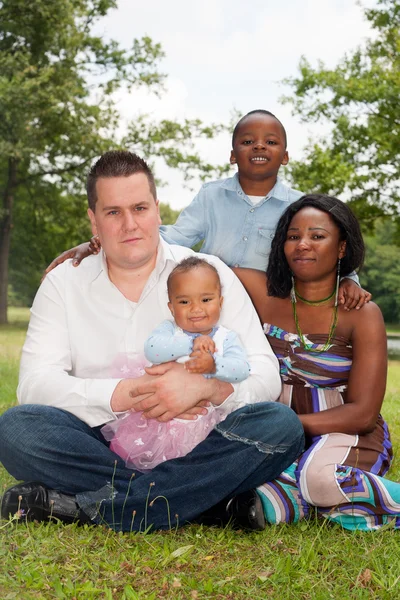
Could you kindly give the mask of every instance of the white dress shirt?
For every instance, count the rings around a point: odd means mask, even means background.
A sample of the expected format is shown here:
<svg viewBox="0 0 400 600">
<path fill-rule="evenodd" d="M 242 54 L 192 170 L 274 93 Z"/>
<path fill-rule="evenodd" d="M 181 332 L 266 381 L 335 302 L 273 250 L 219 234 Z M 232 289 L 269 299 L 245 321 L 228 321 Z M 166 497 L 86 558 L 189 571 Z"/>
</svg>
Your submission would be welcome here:
<svg viewBox="0 0 400 600">
<path fill-rule="evenodd" d="M 109 279 L 104 253 L 86 258 L 78 268 L 72 267 L 72 261 L 66 261 L 48 274 L 38 290 L 31 311 L 31 318 L 22 354 L 17 395 L 20 404 L 45 404 L 69 411 L 93 427 L 117 418 L 110 405 L 114 389 L 127 372 L 121 364 L 143 355 L 144 342 L 156 325 L 172 317 L 168 308 L 167 277 L 176 264 L 186 257 L 195 254 L 192 250 L 160 240 L 156 265 L 137 303 L 130 302 Z M 278 363 L 263 333 L 258 317 L 244 288 L 232 271 L 218 258 L 208 255 L 199 255 L 214 265 L 219 271 L 224 299 L 220 321 L 221 325 L 237 333 L 246 351 L 252 374 L 244 381 L 233 385 L 234 391 L 218 409 L 229 412 L 246 404 L 264 401 L 275 401 L 279 396 L 281 388 Z"/>
</svg>

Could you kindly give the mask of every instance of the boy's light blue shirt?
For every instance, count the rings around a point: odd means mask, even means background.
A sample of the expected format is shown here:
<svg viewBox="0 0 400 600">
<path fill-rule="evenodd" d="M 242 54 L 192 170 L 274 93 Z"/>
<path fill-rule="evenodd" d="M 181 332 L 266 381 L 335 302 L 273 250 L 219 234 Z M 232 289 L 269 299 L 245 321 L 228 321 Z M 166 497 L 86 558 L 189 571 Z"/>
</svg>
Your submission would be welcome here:
<svg viewBox="0 0 400 600">
<path fill-rule="evenodd" d="M 278 179 L 273 189 L 255 206 L 241 188 L 237 173 L 233 177 L 204 184 L 190 205 L 182 211 L 174 225 L 161 226 L 160 233 L 168 243 L 191 247 L 204 240 L 200 252 L 216 255 L 231 267 L 235 266 L 266 270 L 272 240 L 278 220 L 288 206 L 303 195 L 300 191 L 290 189 Z"/>
<path fill-rule="evenodd" d="M 160 227 L 160 233 L 167 243 L 191 247 L 203 240 L 201 252 L 218 256 L 227 266 L 250 268 L 266 271 L 272 241 L 279 218 L 288 206 L 302 196 L 302 192 L 289 188 L 278 178 L 274 188 L 255 206 L 243 191 L 237 173 L 233 177 L 204 184 L 190 205 L 183 210 L 174 225 L 165 225 Z M 354 273 L 350 277 L 358 283 L 358 276 Z"/>
</svg>

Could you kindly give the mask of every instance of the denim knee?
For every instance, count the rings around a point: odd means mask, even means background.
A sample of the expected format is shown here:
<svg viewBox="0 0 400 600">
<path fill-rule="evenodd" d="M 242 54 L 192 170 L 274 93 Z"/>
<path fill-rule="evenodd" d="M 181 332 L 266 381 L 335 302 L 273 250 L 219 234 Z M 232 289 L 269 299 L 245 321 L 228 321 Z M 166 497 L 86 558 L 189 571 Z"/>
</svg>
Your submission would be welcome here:
<svg viewBox="0 0 400 600">
<path fill-rule="evenodd" d="M 299 419 L 292 409 L 283 404 L 270 402 L 246 405 L 231 414 L 214 428 L 225 437 L 239 441 L 257 444 L 266 451 L 273 448 L 276 450 L 281 447 L 282 451 L 296 445 L 299 455 L 304 447 L 304 431 Z"/>
<path fill-rule="evenodd" d="M 37 413 L 36 409 L 42 407 L 34 405 L 21 405 L 10 408 L 0 416 L 0 449 L 15 445 L 21 446 L 21 437 L 24 438 L 24 431 L 27 429 L 32 429 L 32 424 L 31 417 Z"/>
<path fill-rule="evenodd" d="M 13 407 L 9 409 L 0 416 L 0 461 L 1 459 L 1 451 L 13 449 L 20 450 L 22 446 L 39 443 L 37 432 L 44 428 L 52 428 L 59 423 L 65 422 L 71 415 L 65 411 L 45 405 L 27 404 Z"/>
</svg>

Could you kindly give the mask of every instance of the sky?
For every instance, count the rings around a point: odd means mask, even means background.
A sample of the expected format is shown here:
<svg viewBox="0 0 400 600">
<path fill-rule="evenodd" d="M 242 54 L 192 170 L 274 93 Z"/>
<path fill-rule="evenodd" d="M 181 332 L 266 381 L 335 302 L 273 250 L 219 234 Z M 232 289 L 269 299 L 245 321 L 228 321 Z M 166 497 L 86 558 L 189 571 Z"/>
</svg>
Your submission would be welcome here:
<svg viewBox="0 0 400 600">
<path fill-rule="evenodd" d="M 303 54 L 315 67 L 320 59 L 328 67 L 334 67 L 345 54 L 360 45 L 372 33 L 357 0 L 287 0 L 283 2 L 268 0 L 255 0 L 246 3 L 241 0 L 202 0 L 198 3 L 187 0 L 153 0 L 146 2 L 135 0 L 119 0 L 117 9 L 111 10 L 96 28 L 98 34 L 117 40 L 123 47 L 130 48 L 133 39 L 147 35 L 161 44 L 166 55 L 158 69 L 168 75 L 165 86 L 166 90 L 159 98 L 143 89 L 119 93 L 116 102 L 124 123 L 143 112 L 156 119 L 201 118 L 205 123 L 227 122 L 234 108 L 243 114 L 260 107 L 275 113 L 285 126 L 288 134 L 288 148 L 291 159 L 302 160 L 302 150 L 310 137 L 330 129 L 322 123 L 314 127 L 300 122 L 299 116 L 292 116 L 290 106 L 281 104 L 280 97 L 290 93 L 290 88 L 282 84 L 282 79 L 298 75 L 298 63 Z M 156 163 L 156 175 L 169 184 L 158 188 L 159 199 L 175 209 L 180 209 L 189 204 L 201 183 L 197 180 L 190 183 L 191 189 L 185 188 L 180 174 Z M 209 162 L 220 164 L 228 161 L 231 147 L 230 136 L 224 133 L 214 140 L 201 142 L 199 149 Z M 375 0 L 362 0 L 363 5 L 368 7 L 376 4 Z"/>
</svg>

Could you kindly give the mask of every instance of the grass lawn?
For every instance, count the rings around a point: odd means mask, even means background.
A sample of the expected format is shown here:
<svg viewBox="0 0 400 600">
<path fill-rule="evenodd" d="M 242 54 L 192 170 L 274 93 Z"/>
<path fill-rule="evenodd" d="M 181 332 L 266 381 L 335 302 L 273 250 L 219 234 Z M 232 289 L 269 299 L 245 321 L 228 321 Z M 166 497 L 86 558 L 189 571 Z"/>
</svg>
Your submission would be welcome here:
<svg viewBox="0 0 400 600">
<path fill-rule="evenodd" d="M 32 523 L 24 525 L 0 521 L 0 599 L 36 599 L 59 598 L 83 600 L 100 599 L 133 599 L 154 600 L 159 598 L 188 599 L 260 599 L 273 598 L 281 600 L 400 599 L 400 547 L 398 533 L 390 529 L 373 533 L 349 532 L 323 522 L 309 521 L 290 526 L 268 527 L 264 532 L 251 534 L 225 529 L 192 526 L 169 532 L 154 533 L 146 536 L 117 534 L 103 527 L 82 527 Z M 15 403 L 19 353 L 24 338 L 28 313 L 27 309 L 14 309 L 10 315 L 11 324 L 0 328 L 0 413 Z M 390 425 L 396 454 L 400 447 L 400 362 L 391 362 L 389 369 L 389 383 L 383 412 Z M 0 467 L 0 490 L 13 483 L 11 477 Z M 397 455 L 390 476 L 400 481 L 400 461 Z"/>
<path fill-rule="evenodd" d="M 386 326 L 388 334 L 400 334 L 400 324 L 386 324 Z"/>
</svg>

